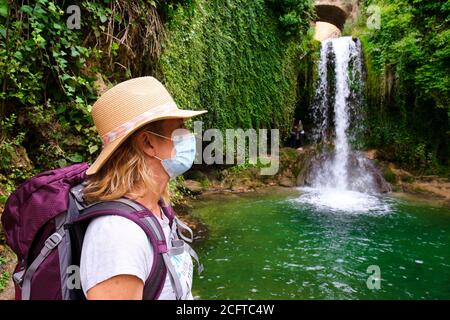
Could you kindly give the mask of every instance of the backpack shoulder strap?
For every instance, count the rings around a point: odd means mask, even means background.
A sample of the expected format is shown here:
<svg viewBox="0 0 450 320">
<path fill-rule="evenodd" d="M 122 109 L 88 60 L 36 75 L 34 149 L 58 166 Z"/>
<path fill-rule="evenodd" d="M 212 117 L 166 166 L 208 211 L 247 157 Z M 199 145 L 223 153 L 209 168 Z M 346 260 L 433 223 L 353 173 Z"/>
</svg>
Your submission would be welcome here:
<svg viewBox="0 0 450 320">
<path fill-rule="evenodd" d="M 161 292 L 164 285 L 167 272 L 166 264 L 163 255 L 168 253 L 168 249 L 163 230 L 153 214 L 149 213 L 147 209 L 138 203 L 126 198 L 122 198 L 111 201 L 100 202 L 88 207 L 83 211 L 75 222 L 76 223 L 90 220 L 97 217 L 108 215 L 114 215 L 123 217 L 131 220 L 141 227 L 146 234 L 153 248 L 153 263 L 150 274 L 145 283 L 143 298 L 147 300 L 153 300 L 157 298 Z"/>
<path fill-rule="evenodd" d="M 175 218 L 175 212 L 171 206 L 166 204 L 164 201 L 165 200 L 160 199 L 158 203 L 162 210 L 164 215 L 168 218 L 169 222 L 169 225 L 172 227 L 173 222 Z"/>
<path fill-rule="evenodd" d="M 170 258 L 173 252 L 177 251 L 177 249 L 173 248 L 169 250 L 166 242 L 164 233 L 156 217 L 145 208 L 143 210 L 147 210 L 148 214 L 140 218 L 147 227 L 155 232 L 157 240 L 159 253 L 157 257 L 162 257 L 163 263 L 153 264 L 150 274 L 145 284 L 143 298 L 146 300 L 152 300 L 159 296 L 160 292 L 162 291 L 167 272 L 170 274 L 175 290 L 176 298 L 181 299 L 183 295 L 183 291 L 181 283 Z M 159 203 L 165 216 L 169 219 L 169 223 L 171 227 L 174 220 L 176 219 L 174 210 L 170 206 L 166 206 L 164 202 L 160 199 Z M 119 198 L 121 199 L 115 200 L 135 208 L 141 208 L 143 206 L 127 198 Z M 153 251 L 156 255 L 156 250 Z M 164 279 L 161 282 L 160 279 Z"/>
</svg>

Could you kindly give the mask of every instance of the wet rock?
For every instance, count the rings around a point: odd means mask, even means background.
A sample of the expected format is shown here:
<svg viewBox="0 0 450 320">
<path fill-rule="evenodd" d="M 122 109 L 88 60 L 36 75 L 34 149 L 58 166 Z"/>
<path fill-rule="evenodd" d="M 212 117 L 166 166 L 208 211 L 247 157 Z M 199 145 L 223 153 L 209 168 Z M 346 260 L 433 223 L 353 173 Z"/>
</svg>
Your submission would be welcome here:
<svg viewBox="0 0 450 320">
<path fill-rule="evenodd" d="M 391 192 L 392 191 L 392 187 L 391 184 L 386 181 L 383 176 L 379 170 L 377 170 L 373 172 L 372 173 L 376 187 L 378 190 L 378 192 L 385 193 Z"/>
<path fill-rule="evenodd" d="M 306 176 L 304 175 L 299 174 L 297 177 L 296 182 L 296 186 L 304 186 L 306 183 Z"/>
<path fill-rule="evenodd" d="M 381 170 L 371 158 L 376 158 L 376 151 L 366 152 L 354 151 L 349 154 L 347 166 L 347 170 L 349 185 L 349 189 L 362 192 L 373 191 L 382 193 L 386 193 L 392 191 L 391 185 L 386 181 Z M 305 180 L 298 179 L 298 183 L 305 182 L 303 183 L 308 184 L 316 178 L 318 172 L 323 172 L 324 167 L 333 160 L 334 152 L 325 148 L 323 150 L 319 150 L 312 158 Z M 320 182 L 324 184 L 328 182 L 325 175 Z"/>
<path fill-rule="evenodd" d="M 232 185 L 231 188 L 232 191 L 235 192 L 244 192 L 245 190 L 246 189 L 239 185 Z"/>
<path fill-rule="evenodd" d="M 378 151 L 375 149 L 370 149 L 372 150 L 368 150 L 364 152 L 367 159 L 372 160 L 373 160 L 377 159 L 378 155 Z"/>
<path fill-rule="evenodd" d="M 295 185 L 295 184 L 292 178 L 286 177 L 282 177 L 280 180 L 279 184 L 282 186 L 287 187 L 294 187 Z"/>
<path fill-rule="evenodd" d="M 193 180 L 185 180 L 183 184 L 184 187 L 194 194 L 200 194 L 204 189 L 201 183 L 197 181 Z"/>
</svg>

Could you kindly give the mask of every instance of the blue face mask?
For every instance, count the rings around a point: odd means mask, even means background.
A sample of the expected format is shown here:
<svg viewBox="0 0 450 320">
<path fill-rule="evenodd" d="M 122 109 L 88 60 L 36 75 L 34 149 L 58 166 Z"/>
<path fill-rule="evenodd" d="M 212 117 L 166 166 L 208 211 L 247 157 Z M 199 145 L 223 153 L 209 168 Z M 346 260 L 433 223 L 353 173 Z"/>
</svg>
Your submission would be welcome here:
<svg viewBox="0 0 450 320">
<path fill-rule="evenodd" d="M 161 135 L 151 132 L 151 133 L 166 139 L 173 141 L 175 151 L 175 155 L 168 159 L 162 159 L 156 156 L 154 157 L 160 160 L 163 167 L 169 176 L 170 178 L 174 178 L 184 173 L 191 168 L 195 158 L 196 152 L 196 140 L 194 134 L 190 132 L 186 134 L 180 135 L 176 135 L 171 139 Z"/>
</svg>

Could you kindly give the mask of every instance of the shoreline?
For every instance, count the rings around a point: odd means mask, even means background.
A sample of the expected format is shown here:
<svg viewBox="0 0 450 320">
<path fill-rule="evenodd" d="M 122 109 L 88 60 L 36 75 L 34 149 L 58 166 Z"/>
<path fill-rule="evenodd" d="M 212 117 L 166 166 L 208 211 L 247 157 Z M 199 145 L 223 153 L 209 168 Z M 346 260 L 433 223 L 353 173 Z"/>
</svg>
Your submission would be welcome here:
<svg viewBox="0 0 450 320">
<path fill-rule="evenodd" d="M 300 186 L 284 186 L 279 184 L 272 183 L 264 185 L 264 184 L 257 187 L 249 188 L 212 188 L 201 191 L 197 191 L 195 196 L 185 197 L 183 205 L 174 205 L 175 210 L 182 220 L 186 222 L 194 231 L 194 237 L 197 231 L 200 235 L 194 238 L 202 242 L 207 239 L 209 232 L 208 226 L 192 214 L 196 201 L 204 201 L 213 198 L 221 198 L 227 195 L 239 195 L 260 193 L 261 194 L 278 192 L 288 194 L 294 194 Z M 400 184 L 392 184 L 394 190 L 381 194 L 404 200 L 422 203 L 430 205 L 436 205 L 440 207 L 450 208 L 450 197 L 445 197 L 440 194 L 429 191 L 425 189 L 412 188 L 404 182 Z"/>
</svg>

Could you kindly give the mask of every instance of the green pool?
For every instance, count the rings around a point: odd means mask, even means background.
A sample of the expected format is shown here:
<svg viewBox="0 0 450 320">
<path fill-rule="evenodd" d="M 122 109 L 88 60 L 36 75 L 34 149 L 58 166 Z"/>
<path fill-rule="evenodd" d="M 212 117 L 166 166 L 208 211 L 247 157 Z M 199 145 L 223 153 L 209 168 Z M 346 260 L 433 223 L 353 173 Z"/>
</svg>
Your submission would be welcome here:
<svg viewBox="0 0 450 320">
<path fill-rule="evenodd" d="M 194 278 L 194 296 L 199 299 L 450 299 L 450 209 L 431 203 L 418 202 L 386 196 L 357 199 L 358 195 L 332 196 L 325 200 L 310 190 L 284 190 L 272 189 L 267 192 L 237 195 L 233 194 L 209 196 L 196 202 L 193 213 L 209 227 L 209 237 L 198 244 L 196 248 L 205 267 L 204 273 Z M 380 270 L 380 278 L 374 273 L 373 269 L 367 270 L 371 265 Z M 377 286 L 367 286 L 370 275 Z M 348 206 L 349 201 L 354 203 Z"/>
</svg>

